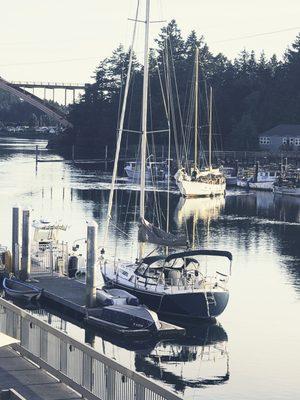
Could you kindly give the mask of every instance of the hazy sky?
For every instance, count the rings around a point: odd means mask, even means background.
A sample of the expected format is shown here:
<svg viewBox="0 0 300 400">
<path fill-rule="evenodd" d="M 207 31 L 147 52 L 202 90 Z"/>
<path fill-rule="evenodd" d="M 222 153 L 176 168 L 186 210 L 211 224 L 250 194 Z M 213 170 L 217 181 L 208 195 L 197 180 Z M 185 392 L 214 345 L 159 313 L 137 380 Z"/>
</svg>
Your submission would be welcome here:
<svg viewBox="0 0 300 400">
<path fill-rule="evenodd" d="M 129 44 L 132 23 L 126 19 L 133 16 L 137 0 L 1 0 L 0 48 L 0 75 L 9 80 L 32 80 L 70 82 L 88 82 L 99 60 L 110 55 L 112 50 L 120 43 Z M 300 29 L 300 0 L 152 0 L 152 19 L 176 19 L 185 37 L 194 28 L 198 34 L 203 34 L 213 52 L 221 52 L 233 59 L 243 47 L 259 52 L 264 48 L 268 56 L 275 52 L 280 57 L 286 48 L 295 38 Z M 274 31 L 281 32 L 248 38 L 239 38 Z M 155 23 L 151 27 L 154 36 L 161 26 Z M 140 41 L 142 40 L 142 27 L 140 23 Z M 136 51 L 141 52 L 141 44 Z"/>
</svg>

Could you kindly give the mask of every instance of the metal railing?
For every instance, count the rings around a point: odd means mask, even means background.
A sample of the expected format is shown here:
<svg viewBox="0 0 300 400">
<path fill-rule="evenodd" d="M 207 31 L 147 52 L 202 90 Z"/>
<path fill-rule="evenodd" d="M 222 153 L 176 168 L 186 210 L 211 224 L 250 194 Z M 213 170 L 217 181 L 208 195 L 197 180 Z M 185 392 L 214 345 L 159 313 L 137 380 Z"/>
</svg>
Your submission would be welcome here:
<svg viewBox="0 0 300 400">
<path fill-rule="evenodd" d="M 21 341 L 19 345 L 14 345 L 19 352 L 72 388 L 89 400 L 132 400 L 181 400 L 181 397 L 138 373 L 99 353 L 89 346 L 81 343 L 5 300 L 0 297 L 0 331 Z"/>
<path fill-rule="evenodd" d="M 49 275 L 53 275 L 54 271 L 62 275 L 66 275 L 68 267 L 68 255 L 69 257 L 68 248 L 68 244 L 64 242 L 59 244 L 54 247 L 48 245 L 42 246 L 40 245 L 32 249 L 31 262 L 31 276 Z"/>
</svg>

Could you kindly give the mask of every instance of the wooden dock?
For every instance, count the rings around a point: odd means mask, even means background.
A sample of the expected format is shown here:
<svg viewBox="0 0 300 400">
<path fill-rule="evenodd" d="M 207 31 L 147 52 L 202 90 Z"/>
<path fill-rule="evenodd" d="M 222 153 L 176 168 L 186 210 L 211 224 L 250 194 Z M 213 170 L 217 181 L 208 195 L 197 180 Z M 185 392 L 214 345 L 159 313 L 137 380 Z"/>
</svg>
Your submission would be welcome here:
<svg viewBox="0 0 300 400">
<path fill-rule="evenodd" d="M 77 393 L 72 389 L 52 376 L 42 369 L 27 360 L 10 347 L 0 348 L 0 399 L 1 397 L 1 392 L 6 390 L 13 389 L 26 400 L 70 400 L 68 399 L 76 400 L 82 399 L 82 396 Z M 7 397 L 5 398 L 16 398 L 14 397 Z"/>
</svg>

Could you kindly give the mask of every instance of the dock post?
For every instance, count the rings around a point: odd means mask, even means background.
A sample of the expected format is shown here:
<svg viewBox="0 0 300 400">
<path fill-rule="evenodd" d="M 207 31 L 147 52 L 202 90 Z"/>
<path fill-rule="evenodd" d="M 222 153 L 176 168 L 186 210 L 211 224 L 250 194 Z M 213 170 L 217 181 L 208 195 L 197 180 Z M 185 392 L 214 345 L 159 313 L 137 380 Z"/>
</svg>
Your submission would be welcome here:
<svg viewBox="0 0 300 400">
<path fill-rule="evenodd" d="M 39 149 L 38 145 L 36 145 L 35 153 L 35 157 L 36 167 L 38 163 L 38 155 Z"/>
<path fill-rule="evenodd" d="M 90 308 L 95 307 L 96 303 L 96 281 L 97 265 L 96 267 L 97 259 L 97 231 L 98 227 L 97 222 L 93 221 L 88 224 L 87 229 L 87 258 L 86 281 L 86 306 Z"/>
<path fill-rule="evenodd" d="M 108 151 L 108 145 L 106 145 L 105 148 L 105 172 L 107 169 L 107 165 Z"/>
<path fill-rule="evenodd" d="M 22 221 L 22 251 L 20 279 L 24 280 L 28 279 L 29 273 L 30 275 L 31 263 L 31 254 L 30 233 L 30 211 L 29 209 L 25 209 L 23 210 Z"/>
<path fill-rule="evenodd" d="M 20 208 L 16 206 L 17 207 L 13 207 L 12 212 L 12 270 L 13 274 L 17 276 L 19 271 L 20 261 L 19 256 L 20 234 Z"/>
<path fill-rule="evenodd" d="M 75 146 L 73 143 L 72 148 L 72 161 L 74 165 L 75 162 Z"/>
</svg>

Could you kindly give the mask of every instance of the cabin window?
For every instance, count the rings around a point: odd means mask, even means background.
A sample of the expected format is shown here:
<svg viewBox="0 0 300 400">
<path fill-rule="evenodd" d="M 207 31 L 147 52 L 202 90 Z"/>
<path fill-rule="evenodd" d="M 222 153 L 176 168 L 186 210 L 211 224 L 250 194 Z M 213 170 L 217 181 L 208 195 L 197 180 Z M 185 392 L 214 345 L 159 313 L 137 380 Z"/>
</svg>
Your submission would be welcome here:
<svg viewBox="0 0 300 400">
<path fill-rule="evenodd" d="M 268 137 L 260 137 L 259 139 L 259 143 L 263 145 L 267 145 L 270 144 L 270 138 Z"/>
<path fill-rule="evenodd" d="M 290 144 L 292 145 L 294 142 L 294 138 L 290 138 L 289 141 Z"/>
<path fill-rule="evenodd" d="M 294 145 L 296 146 L 300 146 L 300 138 L 295 138 L 294 141 Z"/>
<path fill-rule="evenodd" d="M 283 137 L 282 140 L 282 144 L 285 145 L 288 143 L 288 138 L 287 137 Z"/>
</svg>

